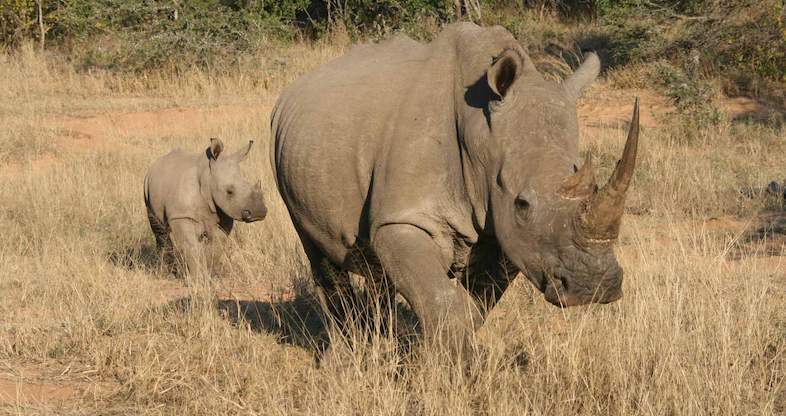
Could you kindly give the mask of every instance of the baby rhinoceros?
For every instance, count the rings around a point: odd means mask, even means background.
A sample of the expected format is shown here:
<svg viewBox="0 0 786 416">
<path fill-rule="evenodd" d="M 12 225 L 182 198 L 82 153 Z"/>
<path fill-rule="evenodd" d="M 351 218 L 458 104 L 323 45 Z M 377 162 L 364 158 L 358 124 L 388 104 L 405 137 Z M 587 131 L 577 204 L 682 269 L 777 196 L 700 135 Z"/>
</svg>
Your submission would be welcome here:
<svg viewBox="0 0 786 416">
<path fill-rule="evenodd" d="M 239 163 L 247 157 L 254 141 L 250 141 L 246 147 L 229 156 L 224 153 L 224 146 L 220 139 L 212 138 L 210 146 L 203 154 L 194 154 L 178 148 L 158 159 L 149 167 L 144 184 L 145 201 L 150 225 L 156 240 L 157 247 L 165 265 L 172 267 L 175 253 L 183 260 L 189 272 L 194 275 L 207 272 L 206 244 L 213 240 L 219 230 L 229 236 L 235 219 L 250 223 L 264 219 L 267 212 L 259 182 L 253 185 L 241 175 Z"/>
</svg>

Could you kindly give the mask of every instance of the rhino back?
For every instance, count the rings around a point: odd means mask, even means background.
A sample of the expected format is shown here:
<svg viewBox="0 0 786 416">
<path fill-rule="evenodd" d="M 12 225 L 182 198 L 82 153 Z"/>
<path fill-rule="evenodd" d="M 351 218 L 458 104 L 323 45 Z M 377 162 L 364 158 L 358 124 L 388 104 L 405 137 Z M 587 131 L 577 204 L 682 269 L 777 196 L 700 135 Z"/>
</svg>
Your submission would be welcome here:
<svg viewBox="0 0 786 416">
<path fill-rule="evenodd" d="M 432 42 L 424 45 L 401 36 L 379 44 L 356 47 L 344 56 L 300 78 L 282 93 L 272 114 L 271 127 L 274 140 L 271 150 L 271 158 L 280 192 L 301 235 L 305 235 L 336 263 L 343 263 L 346 252 L 361 238 L 373 241 L 376 229 L 387 224 L 411 224 L 439 238 L 444 255 L 449 257 L 454 237 L 471 240 L 477 237 L 464 184 L 457 126 L 457 103 L 465 104 L 464 87 L 478 81 L 493 57 L 505 47 L 515 45 L 512 36 L 501 28 L 487 29 L 463 22 L 450 26 Z"/>
<path fill-rule="evenodd" d="M 282 93 L 272 116 L 272 128 L 275 138 L 271 154 L 279 188 L 297 227 L 304 231 L 338 262 L 345 253 L 345 249 L 354 245 L 356 238 L 368 234 L 367 202 L 373 176 L 380 154 L 391 137 L 389 131 L 401 104 L 411 92 L 413 82 L 421 73 L 427 57 L 425 46 L 402 36 L 377 45 L 363 45 L 356 47 L 344 56 L 299 79 Z"/>
<path fill-rule="evenodd" d="M 151 163 L 145 178 L 145 198 L 147 205 L 151 208 L 158 219 L 164 223 L 170 218 L 183 217 L 195 217 L 198 213 L 206 208 L 205 204 L 201 197 L 198 177 L 200 165 L 198 156 L 181 149 L 177 149 Z"/>
<path fill-rule="evenodd" d="M 422 60 L 417 54 L 423 50 L 423 46 L 408 38 L 401 36 L 378 45 L 360 45 L 353 48 L 349 53 L 298 79 L 281 94 L 273 114 L 273 128 L 276 138 L 274 151 L 276 170 L 284 169 L 282 177 L 323 176 L 328 175 L 311 175 L 322 172 L 303 172 L 307 166 L 330 168 L 334 178 L 337 168 L 359 168 L 345 170 L 362 189 L 370 170 L 369 162 L 376 150 L 382 145 L 384 132 L 389 122 L 389 117 L 408 92 L 408 81 L 418 73 L 422 66 Z"/>
</svg>

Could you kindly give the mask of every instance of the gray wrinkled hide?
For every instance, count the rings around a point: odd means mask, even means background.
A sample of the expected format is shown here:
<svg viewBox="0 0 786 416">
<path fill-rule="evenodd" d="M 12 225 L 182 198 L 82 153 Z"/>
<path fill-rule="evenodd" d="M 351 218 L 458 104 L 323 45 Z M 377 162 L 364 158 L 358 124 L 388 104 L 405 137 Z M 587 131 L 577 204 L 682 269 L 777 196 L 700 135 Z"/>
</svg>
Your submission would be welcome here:
<svg viewBox="0 0 786 416">
<path fill-rule="evenodd" d="M 417 314 L 427 338 L 461 342 L 482 323 L 487 309 L 495 304 L 519 269 L 528 269 L 527 277 L 549 297 L 569 297 L 568 305 L 590 302 L 600 286 L 611 288 L 603 302 L 619 298 L 622 277 L 609 244 L 577 246 L 573 220 L 586 194 L 575 197 L 560 196 L 557 192 L 566 177 L 578 170 L 578 128 L 575 101 L 582 89 L 598 75 L 599 63 L 595 55 L 562 86 L 543 80 L 513 36 L 501 27 L 483 28 L 467 23 L 449 25 L 433 42 L 423 45 L 402 35 L 375 45 L 357 45 L 344 56 L 298 79 L 282 93 L 271 116 L 272 143 L 271 160 L 277 183 L 310 261 L 321 298 L 339 321 L 347 312 L 349 288 L 347 270 L 368 276 L 367 283 L 380 283 L 380 266 L 396 291 L 402 294 Z"/>
<path fill-rule="evenodd" d="M 229 235 L 235 220 L 250 222 L 263 219 L 267 212 L 259 185 L 253 186 L 240 173 L 239 163 L 247 156 L 253 142 L 249 142 L 248 147 L 232 155 L 222 155 L 223 145 L 218 139 L 212 139 L 212 146 L 200 154 L 194 154 L 181 149 L 176 149 L 152 163 L 145 176 L 144 194 L 150 225 L 155 237 L 158 249 L 163 256 L 162 260 L 167 265 L 173 265 L 175 253 L 182 258 L 191 274 L 208 273 L 206 260 L 205 245 L 218 237 Z"/>
</svg>

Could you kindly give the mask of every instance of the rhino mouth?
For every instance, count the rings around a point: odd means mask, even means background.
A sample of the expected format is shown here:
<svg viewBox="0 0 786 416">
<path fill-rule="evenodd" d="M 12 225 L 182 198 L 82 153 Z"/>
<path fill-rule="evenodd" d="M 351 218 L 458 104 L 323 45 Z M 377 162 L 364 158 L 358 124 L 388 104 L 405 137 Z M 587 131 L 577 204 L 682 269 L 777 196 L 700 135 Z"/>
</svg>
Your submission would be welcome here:
<svg viewBox="0 0 786 416">
<path fill-rule="evenodd" d="M 576 295 L 568 290 L 566 284 L 565 285 L 566 280 L 552 275 L 545 275 L 545 285 L 543 292 L 545 300 L 554 305 L 562 308 L 566 307 L 583 305 L 589 302 Z"/>
<path fill-rule="evenodd" d="M 608 287 L 604 285 L 600 285 L 594 289 L 574 287 L 570 284 L 570 280 L 560 276 L 550 275 L 544 274 L 545 278 L 543 293 L 545 300 L 554 305 L 562 308 L 576 306 L 586 305 L 591 303 L 606 304 L 614 302 L 622 298 L 622 291 L 621 286 L 617 287 Z"/>
<path fill-rule="evenodd" d="M 256 215 L 252 214 L 250 210 L 243 210 L 241 214 L 242 221 L 249 223 L 259 221 L 264 219 L 266 215 L 266 211 Z"/>
</svg>

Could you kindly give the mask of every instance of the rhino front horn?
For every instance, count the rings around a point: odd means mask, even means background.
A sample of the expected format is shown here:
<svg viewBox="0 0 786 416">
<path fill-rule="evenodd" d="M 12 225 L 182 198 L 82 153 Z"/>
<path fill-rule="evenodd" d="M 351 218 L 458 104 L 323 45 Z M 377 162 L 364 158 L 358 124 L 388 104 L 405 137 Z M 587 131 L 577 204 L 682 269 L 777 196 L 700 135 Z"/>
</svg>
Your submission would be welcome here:
<svg viewBox="0 0 786 416">
<path fill-rule="evenodd" d="M 632 120 L 623 153 L 606 185 L 592 196 L 582 215 L 582 227 L 587 237 L 597 241 L 611 241 L 617 238 L 625 201 L 626 193 L 631 182 L 636 162 L 639 132 L 639 97 L 635 101 Z"/>
</svg>

